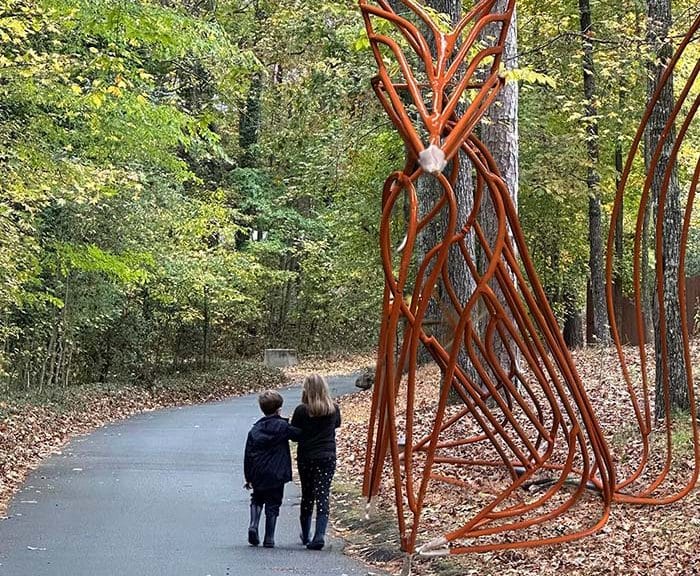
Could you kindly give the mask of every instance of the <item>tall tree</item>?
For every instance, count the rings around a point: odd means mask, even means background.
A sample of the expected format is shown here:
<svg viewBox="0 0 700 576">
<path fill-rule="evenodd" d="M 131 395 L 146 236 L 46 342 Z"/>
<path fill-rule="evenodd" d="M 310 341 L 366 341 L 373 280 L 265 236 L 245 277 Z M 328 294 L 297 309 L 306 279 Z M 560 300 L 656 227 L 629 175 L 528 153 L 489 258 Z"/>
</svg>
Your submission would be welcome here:
<svg viewBox="0 0 700 576">
<path fill-rule="evenodd" d="M 491 152 L 507 185 L 513 202 L 517 206 L 519 183 L 519 134 L 518 115 L 519 87 L 517 81 L 508 81 L 503 87 L 498 96 L 487 112 L 485 121 L 481 127 L 481 138 Z M 517 15 L 515 9 L 504 45 L 503 63 L 506 70 L 514 70 L 518 68 Z M 493 7 L 493 12 L 504 12 L 509 0 L 498 0 Z M 501 30 L 488 28 L 484 34 L 496 34 Z"/>
<path fill-rule="evenodd" d="M 495 101 L 491 105 L 480 128 L 481 139 L 491 153 L 507 186 L 512 201 L 517 209 L 519 186 L 519 128 L 518 119 L 519 87 L 517 81 L 510 80 L 506 82 Z M 504 44 L 503 62 L 506 70 L 511 71 L 518 68 L 517 23 L 517 13 L 514 11 Z M 487 197 L 483 211 L 484 230 L 490 241 L 495 241 L 498 224 L 493 204 Z M 495 344 L 500 362 L 505 369 L 509 368 L 510 357 L 504 344 L 497 340 Z M 500 26 L 493 25 L 486 28 L 484 32 L 485 39 L 496 37 L 501 33 Z M 507 8 L 508 0 L 498 0 L 493 7 L 493 12 L 503 13 Z M 504 300 L 495 281 L 492 286 L 500 300 Z"/>
<path fill-rule="evenodd" d="M 452 332 L 456 316 L 449 295 L 440 281 L 437 286 L 428 313 L 429 328 L 437 338 L 449 347 L 452 340 Z M 470 161 L 464 153 L 459 152 L 458 157 L 461 168 L 454 186 L 458 212 L 456 229 L 461 230 L 473 208 L 473 179 Z M 448 257 L 448 276 L 456 298 L 461 303 L 465 303 L 475 288 L 475 282 L 465 265 L 463 256 L 458 246 L 453 246 Z M 430 0 L 426 3 L 435 11 L 446 16 L 450 26 L 455 26 L 462 17 L 462 0 Z M 421 215 L 430 211 L 442 192 L 436 180 L 426 176 L 419 182 L 421 197 Z M 422 235 L 421 242 L 424 255 L 444 236 L 447 221 L 438 221 Z M 474 378 L 474 373 L 463 350 L 460 350 L 458 364 Z M 474 254 L 474 235 L 469 235 L 466 239 L 468 249 Z M 461 115 L 465 109 L 463 105 L 457 108 L 457 115 Z"/>
<path fill-rule="evenodd" d="M 652 219 L 662 235 L 661 253 L 656 256 L 662 260 L 656 271 L 662 274 L 662 295 L 655 291 L 654 312 L 654 323 L 656 354 L 656 399 L 663 398 L 664 385 L 668 386 L 671 409 L 687 410 L 689 406 L 688 386 L 686 381 L 685 360 L 681 326 L 681 312 L 678 294 L 680 275 L 685 272 L 680 269 L 680 240 L 682 215 L 677 165 L 671 165 L 671 154 L 675 141 L 675 129 L 673 125 L 662 147 L 651 185 L 652 207 L 656 207 L 657 212 Z M 648 95 L 653 95 L 673 51 L 669 33 L 672 22 L 671 0 L 648 0 L 647 8 L 648 18 L 647 38 L 650 48 Z M 657 103 L 650 117 L 645 137 L 645 164 L 649 167 L 674 106 L 673 81 L 672 76 L 662 89 Z M 661 419 L 668 415 L 664 403 L 657 401 L 655 408 L 655 418 Z M 659 204 L 666 171 L 670 169 L 670 177 L 663 204 Z M 663 363 L 662 347 L 666 348 L 666 361 Z M 665 321 L 661 323 L 660 310 L 662 305 Z M 659 227 L 657 220 L 660 216 L 662 220 Z"/>
<path fill-rule="evenodd" d="M 517 83 L 509 83 L 492 107 L 481 129 L 481 137 L 496 156 L 496 160 L 513 196 L 517 199 L 518 178 L 517 163 L 518 150 L 517 139 Z M 448 292 L 440 281 L 428 310 L 428 327 L 436 338 L 448 348 L 453 345 L 452 336 L 456 316 Z M 471 164 L 467 156 L 459 152 L 460 172 L 454 188 L 458 208 L 457 229 L 461 231 L 473 209 L 474 182 Z M 454 245 L 449 255 L 448 264 L 448 277 L 455 296 L 460 303 L 466 302 L 473 291 L 475 284 L 458 246 Z M 427 214 L 438 200 L 441 190 L 434 178 L 425 175 L 419 183 L 420 213 Z M 435 11 L 446 16 L 446 25 L 454 26 L 463 16 L 463 6 L 460 0 L 429 0 L 426 4 Z M 446 213 L 444 219 L 435 221 L 430 228 L 424 230 L 420 239 L 420 247 L 423 255 L 444 237 Z M 504 59 L 508 68 L 516 66 L 516 23 L 513 22 L 508 36 Z M 487 235 L 493 235 L 497 225 L 493 207 L 486 201 L 482 207 L 483 226 Z M 472 381 L 478 382 L 476 372 L 469 361 L 465 351 L 460 349 L 458 363 Z M 501 32 L 500 24 L 487 27 L 483 34 L 483 43 L 493 44 Z M 464 240 L 473 260 L 478 261 L 473 233 L 469 232 Z M 492 10 L 503 13 L 508 1 L 502 0 Z M 499 354 L 505 364 L 510 361 L 504 348 Z M 478 324 L 481 311 L 476 306 L 473 321 Z M 457 108 L 457 115 L 463 114 L 465 106 Z"/>
<path fill-rule="evenodd" d="M 590 0 L 579 0 L 579 9 L 580 29 L 582 36 L 583 58 L 582 56 L 583 86 L 585 102 L 585 113 L 583 119 L 586 124 L 588 165 L 586 180 L 589 194 L 588 213 L 589 228 L 588 232 L 589 246 L 589 288 L 592 325 L 590 332 L 592 340 L 596 343 L 604 345 L 610 342 L 605 295 L 604 260 L 604 249 L 602 223 L 602 208 L 600 184 L 600 176 L 598 171 L 599 153 L 598 113 L 593 42 L 593 27 Z"/>
</svg>

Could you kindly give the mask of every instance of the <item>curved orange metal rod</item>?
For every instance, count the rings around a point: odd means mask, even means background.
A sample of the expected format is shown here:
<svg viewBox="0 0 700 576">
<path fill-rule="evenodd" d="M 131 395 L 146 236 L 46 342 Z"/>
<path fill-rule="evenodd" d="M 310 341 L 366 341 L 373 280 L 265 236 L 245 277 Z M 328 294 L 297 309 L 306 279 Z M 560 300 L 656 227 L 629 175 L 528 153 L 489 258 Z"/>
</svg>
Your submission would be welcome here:
<svg viewBox="0 0 700 576">
<path fill-rule="evenodd" d="M 612 310 L 612 290 L 608 290 L 611 328 L 644 448 L 640 463 L 628 479 L 617 479 L 613 456 L 529 257 L 516 209 L 493 158 L 472 132 L 504 85 L 498 69 L 516 0 L 509 0 L 503 12 L 495 10 L 496 0 L 479 0 L 450 32 L 443 32 L 418 1 L 358 0 L 379 73 L 371 85 L 407 147 L 406 167 L 388 178 L 383 191 L 380 239 L 385 285 L 377 365 L 365 463 L 364 492 L 370 499 L 378 493 L 389 465 L 403 550 L 431 555 L 473 552 L 565 542 L 593 533 L 607 522 L 612 502 L 671 503 L 688 492 L 698 479 L 700 444 L 695 414 L 687 324 L 683 328 L 693 431 L 695 466 L 684 489 L 657 495 L 671 469 L 671 418 L 667 418 L 667 460 L 662 471 L 649 480 L 647 470 L 651 428 L 648 387 L 645 379 L 641 399 L 629 373 Z M 416 374 L 419 348 L 426 348 L 442 371 L 442 385 L 431 414 L 430 425 L 417 421 Z M 459 513 L 445 513 L 439 536 L 418 546 L 424 511 L 447 486 L 456 491 Z M 475 171 L 476 181 L 469 216 L 461 223 L 455 185 L 462 170 Z M 667 124 L 652 163 L 651 175 L 687 101 L 700 68 L 696 66 Z M 651 101 L 631 150 L 613 213 L 615 219 L 641 138 L 661 91 L 661 86 Z M 673 141 L 672 161 L 678 157 L 682 140 L 698 111 L 697 96 Z M 454 254 L 461 258 L 458 272 L 470 276 L 471 292 L 461 297 L 453 282 Z M 691 184 L 682 232 L 685 246 L 700 172 L 698 167 Z M 587 507 L 584 521 L 555 524 L 560 517 L 575 518 L 577 502 L 598 505 L 597 518 Z M 699 18 L 681 44 L 661 81 L 665 82 L 699 27 Z M 439 195 L 428 208 L 421 196 L 425 179 L 433 179 Z M 435 309 L 445 310 L 441 321 L 449 327 L 445 336 L 430 330 Z M 438 224 L 443 235 L 425 248 L 428 230 Z M 490 209 L 497 216 L 495 233 L 483 225 Z M 488 475 L 493 484 L 487 495 L 477 482 Z M 640 219 L 647 204 L 652 175 L 646 181 Z M 635 288 L 640 302 L 639 267 L 635 262 Z M 607 261 L 608 286 L 612 283 L 613 262 Z M 610 232 L 607 254 L 613 254 L 614 230 Z M 678 297 L 685 304 L 684 285 L 681 281 Z M 641 488 L 631 489 L 642 477 L 648 482 Z M 671 177 L 670 168 L 664 173 L 665 190 Z M 663 282 L 656 287 L 663 297 Z"/>
</svg>

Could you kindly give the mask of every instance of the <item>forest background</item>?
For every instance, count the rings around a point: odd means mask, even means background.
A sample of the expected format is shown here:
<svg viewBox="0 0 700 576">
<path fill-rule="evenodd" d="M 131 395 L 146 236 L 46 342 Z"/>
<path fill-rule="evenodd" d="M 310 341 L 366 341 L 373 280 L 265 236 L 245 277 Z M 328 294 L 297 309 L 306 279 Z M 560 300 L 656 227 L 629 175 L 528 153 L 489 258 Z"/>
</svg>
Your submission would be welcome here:
<svg viewBox="0 0 700 576">
<path fill-rule="evenodd" d="M 0 388 L 8 392 L 45 392 L 94 382 L 148 386 L 166 373 L 213 367 L 225 359 L 260 356 L 265 347 L 294 347 L 304 354 L 372 350 L 377 340 L 383 284 L 377 241 L 383 180 L 402 165 L 403 145 L 373 96 L 369 82 L 375 70 L 355 0 L 0 0 Z M 519 85 L 520 154 L 519 210 L 530 251 L 558 318 L 584 317 L 589 273 L 587 146 L 591 137 L 582 73 L 584 53 L 576 1 L 518 1 L 518 68 L 508 76 Z M 597 92 L 595 98 L 601 207 L 606 230 L 618 175 L 615 153 L 626 153 L 645 106 L 650 52 L 646 40 L 646 3 L 640 0 L 600 0 L 591 3 Z M 672 39 L 684 32 L 698 12 L 696 0 L 674 0 Z M 700 274 L 700 225 L 699 221 L 690 234 L 686 276 Z M 632 239 L 637 198 L 634 185 L 623 217 L 624 237 Z M 696 125 L 680 158 L 696 158 L 700 140 Z M 687 68 L 700 54 L 697 42 L 688 50 Z M 641 195 L 643 166 L 633 176 Z"/>
</svg>

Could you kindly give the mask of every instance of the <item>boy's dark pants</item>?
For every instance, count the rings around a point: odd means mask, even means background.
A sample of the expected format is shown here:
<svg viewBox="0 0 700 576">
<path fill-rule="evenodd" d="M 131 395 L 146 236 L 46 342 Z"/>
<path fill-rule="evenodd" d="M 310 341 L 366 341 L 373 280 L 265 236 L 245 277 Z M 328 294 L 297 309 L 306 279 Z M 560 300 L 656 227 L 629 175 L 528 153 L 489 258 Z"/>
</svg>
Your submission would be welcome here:
<svg viewBox="0 0 700 576">
<path fill-rule="evenodd" d="M 274 486 L 261 489 L 254 488 L 251 497 L 251 503 L 265 508 L 265 515 L 277 517 L 279 514 L 280 507 L 283 501 L 284 489 L 284 484 L 280 484 Z"/>
<path fill-rule="evenodd" d="M 258 489 L 254 488 L 251 497 L 251 520 L 249 530 L 249 542 L 254 545 L 259 544 L 258 529 L 258 524 L 263 507 L 264 507 L 266 520 L 263 546 L 268 547 L 274 547 L 274 535 L 276 522 L 283 499 L 284 489 L 284 484 L 280 484 L 274 486 Z"/>
</svg>

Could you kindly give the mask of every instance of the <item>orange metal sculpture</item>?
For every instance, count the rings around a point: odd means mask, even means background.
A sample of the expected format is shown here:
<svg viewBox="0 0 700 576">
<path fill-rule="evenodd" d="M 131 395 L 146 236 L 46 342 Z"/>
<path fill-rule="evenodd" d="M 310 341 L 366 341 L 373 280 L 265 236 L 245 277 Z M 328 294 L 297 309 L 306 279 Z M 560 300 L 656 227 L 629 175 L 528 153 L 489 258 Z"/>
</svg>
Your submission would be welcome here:
<svg viewBox="0 0 700 576">
<path fill-rule="evenodd" d="M 515 0 L 509 0 L 504 11 L 495 10 L 496 0 L 479 0 L 455 27 L 445 25 L 417 1 L 358 0 L 379 71 L 372 87 L 405 143 L 406 167 L 388 177 L 383 191 L 380 236 L 385 282 L 383 315 L 365 469 L 364 492 L 369 498 L 376 495 L 388 470 L 392 478 L 403 550 L 431 555 L 485 551 L 563 542 L 594 533 L 606 523 L 613 502 L 668 503 L 683 497 L 696 484 L 700 467 L 700 450 L 687 325 L 682 324 L 690 405 L 691 456 L 682 458 L 687 482 L 667 484 L 671 471 L 677 468 L 672 418 L 666 418 L 665 464 L 661 470 L 648 467 L 648 453 L 665 449 L 656 445 L 650 407 L 652 403 L 644 341 L 640 347 L 642 380 L 629 370 L 617 330 L 611 289 L 608 293 L 611 326 L 638 431 L 625 430 L 625 437 L 637 439 L 638 463 L 624 479 L 617 478 L 618 460 L 611 447 L 612 432 L 602 430 L 532 264 L 512 201 L 494 160 L 474 130 L 505 82 L 498 72 Z M 697 114 L 699 95 L 691 93 L 700 64 L 691 73 L 656 150 L 640 208 L 640 222 L 649 201 L 650 186 L 665 144 L 672 145 L 671 160 L 677 159 L 681 142 Z M 416 372 L 419 349 L 426 349 L 441 369 L 442 383 L 429 422 L 416 420 Z M 645 126 L 658 99 L 661 85 L 649 106 L 630 153 L 614 210 L 620 205 Z M 475 180 L 468 216 L 460 222 L 460 202 L 455 191 L 461 172 L 468 170 Z M 698 18 L 669 63 L 661 84 L 667 82 L 678 60 L 698 31 Z M 685 246 L 700 169 L 694 169 L 682 233 Z M 635 290 L 640 304 L 640 257 L 643 226 L 639 223 L 635 245 Z M 608 286 L 612 286 L 614 234 L 611 230 L 608 251 Z M 466 297 L 456 286 L 456 276 L 466 273 L 471 287 Z M 667 357 L 663 355 L 665 395 L 668 391 Z M 483 224 L 490 213 L 495 216 L 495 231 Z M 435 228 L 441 233 L 426 249 L 425 242 Z M 657 276 L 662 276 L 664 263 L 658 251 Z M 426 200 L 423 193 L 431 186 L 439 191 Z M 662 303 L 664 284 L 659 280 L 656 294 Z M 685 305 L 683 282 L 677 297 Z M 672 143 L 673 126 L 681 124 Z M 671 168 L 664 175 L 667 188 Z M 640 327 L 644 320 L 638 304 Z"/>
</svg>

